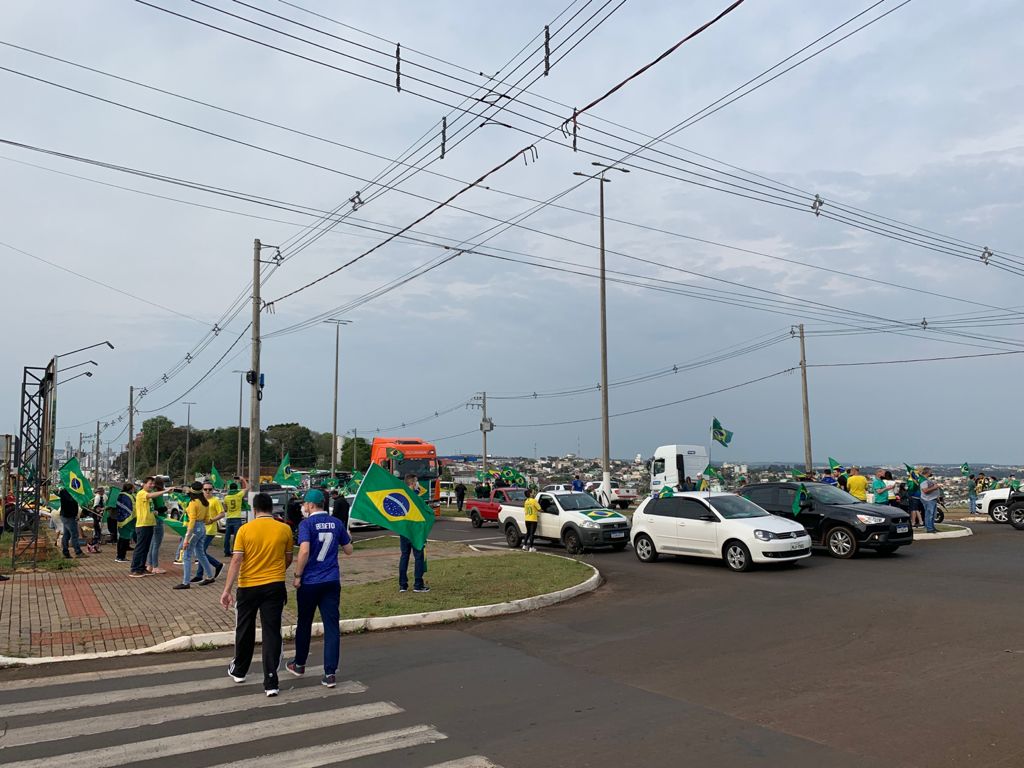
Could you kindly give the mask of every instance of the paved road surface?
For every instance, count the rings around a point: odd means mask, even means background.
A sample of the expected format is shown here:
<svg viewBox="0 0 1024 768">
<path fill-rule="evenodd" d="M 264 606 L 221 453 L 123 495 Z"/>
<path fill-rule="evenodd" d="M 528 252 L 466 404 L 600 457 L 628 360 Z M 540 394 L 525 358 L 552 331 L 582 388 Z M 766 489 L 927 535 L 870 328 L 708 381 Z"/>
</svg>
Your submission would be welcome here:
<svg viewBox="0 0 1024 768">
<path fill-rule="evenodd" d="M 323 691 L 312 678 L 298 681 L 275 702 L 262 699 L 257 682 L 232 687 L 224 675 L 224 652 L 78 664 L 73 671 L 115 670 L 107 679 L 8 688 L 7 680 L 52 674 L 45 669 L 0 672 L 0 702 L 15 744 L 28 739 L 26 725 L 50 739 L 84 731 L 94 734 L 4 748 L 0 763 L 20 768 L 75 749 L 78 768 L 138 764 L 139 758 L 193 744 L 196 754 L 152 758 L 145 766 L 217 766 L 272 754 L 262 765 L 433 766 L 454 760 L 470 760 L 456 765 L 563 766 L 835 767 L 954 766 L 1003 767 L 1024 765 L 1024 737 L 1015 726 L 1024 669 L 1024 559 L 1024 535 L 1007 527 L 981 524 L 972 538 L 919 544 L 889 559 L 869 554 L 843 562 L 817 555 L 799 567 L 731 574 L 715 563 L 674 558 L 643 566 L 629 552 L 588 554 L 607 576 L 607 585 L 591 596 L 533 614 L 418 631 L 369 634 L 343 638 L 343 675 L 349 690 Z M 495 540 L 498 530 L 445 521 L 434 530 L 437 538 Z M 409 744 L 385 736 L 386 752 L 345 760 L 392 731 L 404 732 Z M 162 667 L 150 677 L 116 671 L 144 663 Z M 160 741 L 137 752 L 109 749 L 141 741 Z M 112 721 L 75 726 L 74 721 L 109 714 Z M 148 711 L 160 707 L 160 722 L 142 726 Z M 71 700 L 76 709 L 53 711 L 54 702 Z M 121 700 L 106 704 L 112 690 Z"/>
</svg>

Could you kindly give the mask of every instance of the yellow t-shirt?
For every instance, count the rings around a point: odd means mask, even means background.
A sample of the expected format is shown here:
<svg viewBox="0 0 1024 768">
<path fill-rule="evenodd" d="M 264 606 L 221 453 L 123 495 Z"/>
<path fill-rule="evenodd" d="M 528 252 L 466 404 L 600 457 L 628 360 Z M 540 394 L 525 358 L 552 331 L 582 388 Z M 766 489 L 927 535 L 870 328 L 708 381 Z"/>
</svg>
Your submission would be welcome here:
<svg viewBox="0 0 1024 768">
<path fill-rule="evenodd" d="M 238 491 L 226 495 L 223 502 L 226 512 L 226 518 L 231 519 L 242 517 L 242 506 L 245 495 L 245 491 Z"/>
<path fill-rule="evenodd" d="M 186 510 L 189 520 L 188 527 L 190 529 L 205 525 L 209 515 L 209 507 L 205 505 L 199 500 L 193 499 L 188 505 Z"/>
<path fill-rule="evenodd" d="M 220 499 L 213 497 L 209 501 L 209 506 L 207 510 L 207 516 L 206 520 L 210 521 L 224 513 L 224 508 Z M 217 531 L 217 522 L 208 522 L 206 526 L 206 534 L 210 536 L 216 535 Z"/>
<path fill-rule="evenodd" d="M 853 475 L 848 478 L 847 483 L 847 489 L 850 494 L 862 501 L 866 501 L 868 481 L 866 477 L 862 475 Z"/>
<path fill-rule="evenodd" d="M 151 527 L 155 526 L 155 516 L 152 510 L 151 500 L 147 491 L 141 490 L 135 495 L 134 506 L 134 510 L 136 521 L 136 528 L 143 527 Z"/>
<path fill-rule="evenodd" d="M 292 551 L 293 545 L 292 531 L 289 526 L 270 517 L 257 517 L 241 526 L 235 539 L 233 547 L 233 553 L 242 553 L 244 557 L 238 579 L 238 587 L 254 587 L 276 582 L 284 582 L 286 567 L 285 556 Z"/>
<path fill-rule="evenodd" d="M 526 522 L 538 522 L 539 520 L 540 506 L 538 501 L 534 498 L 528 498 L 524 504 L 524 518 Z"/>
</svg>

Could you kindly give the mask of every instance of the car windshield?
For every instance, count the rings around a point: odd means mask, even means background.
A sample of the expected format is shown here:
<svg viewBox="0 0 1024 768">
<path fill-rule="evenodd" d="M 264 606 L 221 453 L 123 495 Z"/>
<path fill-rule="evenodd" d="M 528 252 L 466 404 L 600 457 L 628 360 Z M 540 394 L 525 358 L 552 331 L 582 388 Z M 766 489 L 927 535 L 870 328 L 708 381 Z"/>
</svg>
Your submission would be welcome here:
<svg viewBox="0 0 1024 768">
<path fill-rule="evenodd" d="M 862 503 L 860 500 L 843 490 L 826 484 L 809 484 L 806 486 L 810 496 L 813 500 L 828 504 L 845 504 Z"/>
<path fill-rule="evenodd" d="M 512 501 L 525 501 L 525 491 L 521 489 L 508 489 L 503 491 L 505 499 Z"/>
<path fill-rule="evenodd" d="M 560 505 L 565 511 L 578 511 L 604 508 L 590 494 L 578 492 L 559 494 L 557 498 Z"/>
<path fill-rule="evenodd" d="M 738 519 L 768 516 L 769 513 L 754 503 L 743 497 L 735 495 L 726 495 L 724 496 L 714 496 L 709 499 L 712 507 L 726 519 Z"/>
</svg>

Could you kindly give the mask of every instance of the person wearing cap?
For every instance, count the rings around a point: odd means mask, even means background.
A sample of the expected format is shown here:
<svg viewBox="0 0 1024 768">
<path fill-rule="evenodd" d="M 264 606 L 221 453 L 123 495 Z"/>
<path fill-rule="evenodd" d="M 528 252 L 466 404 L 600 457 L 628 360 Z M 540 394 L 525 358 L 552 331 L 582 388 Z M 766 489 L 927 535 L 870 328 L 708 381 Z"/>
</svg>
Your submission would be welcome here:
<svg viewBox="0 0 1024 768">
<path fill-rule="evenodd" d="M 238 477 L 238 482 L 234 481 L 230 482 L 223 503 L 225 514 L 224 551 L 225 558 L 230 558 L 232 554 L 232 543 L 239 529 L 243 523 L 243 508 L 247 486 L 244 479 Z"/>
<path fill-rule="evenodd" d="M 295 656 L 285 666 L 295 676 L 303 676 L 309 652 L 314 612 L 319 610 L 324 629 L 324 653 L 322 685 L 331 688 L 335 687 L 340 653 L 340 569 L 338 559 L 339 547 L 347 556 L 353 553 L 352 541 L 345 525 L 326 511 L 327 499 L 322 490 L 312 489 L 306 493 L 302 510 L 305 516 L 298 528 L 299 553 L 294 568 L 294 585 L 297 590 L 297 620 L 295 634 Z"/>
</svg>

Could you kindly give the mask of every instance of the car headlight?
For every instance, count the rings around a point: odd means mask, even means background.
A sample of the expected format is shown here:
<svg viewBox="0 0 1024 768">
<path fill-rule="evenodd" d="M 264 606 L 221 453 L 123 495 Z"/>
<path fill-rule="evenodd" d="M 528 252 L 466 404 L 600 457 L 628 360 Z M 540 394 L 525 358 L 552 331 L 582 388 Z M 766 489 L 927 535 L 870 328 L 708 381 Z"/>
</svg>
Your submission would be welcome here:
<svg viewBox="0 0 1024 768">
<path fill-rule="evenodd" d="M 773 532 L 759 529 L 754 531 L 754 534 L 757 539 L 763 541 L 768 541 L 772 540 L 776 538 L 776 536 Z"/>
<path fill-rule="evenodd" d="M 873 515 L 859 514 L 855 517 L 863 524 L 868 525 L 874 525 L 881 524 L 886 522 L 886 518 Z"/>
<path fill-rule="evenodd" d="M 596 529 L 600 528 L 600 524 L 595 521 L 586 520 L 579 523 L 579 526 L 583 528 Z"/>
</svg>

